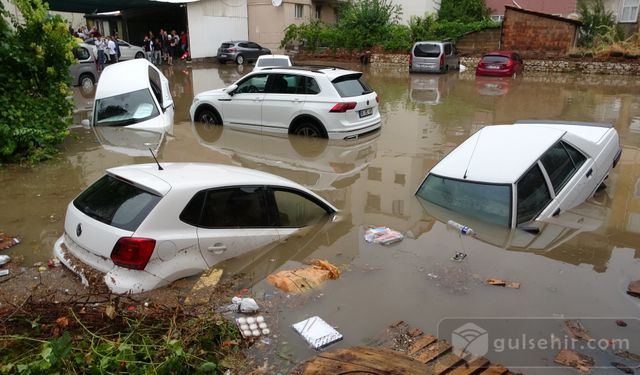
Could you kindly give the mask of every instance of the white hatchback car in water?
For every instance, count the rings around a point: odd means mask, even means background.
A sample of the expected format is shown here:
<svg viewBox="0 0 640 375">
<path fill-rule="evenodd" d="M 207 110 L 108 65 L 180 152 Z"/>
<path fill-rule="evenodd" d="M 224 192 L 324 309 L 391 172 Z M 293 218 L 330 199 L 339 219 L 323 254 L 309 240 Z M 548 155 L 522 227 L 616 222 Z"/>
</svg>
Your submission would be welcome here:
<svg viewBox="0 0 640 375">
<path fill-rule="evenodd" d="M 54 244 L 54 253 L 68 268 L 77 273 L 85 284 L 95 281 L 93 276 L 97 270 L 113 293 L 138 293 L 167 285 L 175 280 L 199 273 L 221 262 L 278 240 L 336 213 L 337 209 L 321 197 L 292 181 L 266 173 L 244 168 L 213 164 L 163 163 L 160 170 L 158 164 L 131 165 L 109 169 L 105 175 L 90 186 L 69 204 L 65 218 L 64 233 Z"/>
<path fill-rule="evenodd" d="M 268 68 L 250 73 L 229 87 L 200 93 L 195 96 L 190 111 L 192 121 L 242 128 L 250 131 L 263 132 L 287 133 L 313 137 L 336 139 L 352 139 L 364 134 L 372 132 L 382 126 L 378 108 L 379 96 L 362 80 L 362 73 L 338 68 L 289 67 L 287 68 Z"/>
<path fill-rule="evenodd" d="M 618 134 L 611 124 L 541 121 L 522 121 L 512 125 L 485 126 L 455 149 L 430 170 L 415 194 L 422 199 L 460 214 L 491 223 L 508 227 L 525 226 L 532 221 L 552 217 L 577 206 L 592 196 L 620 159 L 621 153 Z"/>
</svg>

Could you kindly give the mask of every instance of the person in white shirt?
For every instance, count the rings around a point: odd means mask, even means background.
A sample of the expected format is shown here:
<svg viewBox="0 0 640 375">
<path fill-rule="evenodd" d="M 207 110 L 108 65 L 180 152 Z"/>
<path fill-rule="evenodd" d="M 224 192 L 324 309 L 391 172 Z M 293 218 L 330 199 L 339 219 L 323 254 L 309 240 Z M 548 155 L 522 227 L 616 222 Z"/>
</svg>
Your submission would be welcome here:
<svg viewBox="0 0 640 375">
<path fill-rule="evenodd" d="M 105 61 L 107 56 L 106 49 L 107 48 L 106 43 L 103 37 L 101 36 L 97 36 L 95 40 L 95 44 L 98 51 L 98 69 L 101 70 L 105 64 L 107 62 Z"/>
<path fill-rule="evenodd" d="M 112 64 L 117 62 L 117 58 L 116 45 L 114 39 L 114 37 L 109 37 L 107 44 L 107 49 L 109 56 L 109 63 Z"/>
</svg>

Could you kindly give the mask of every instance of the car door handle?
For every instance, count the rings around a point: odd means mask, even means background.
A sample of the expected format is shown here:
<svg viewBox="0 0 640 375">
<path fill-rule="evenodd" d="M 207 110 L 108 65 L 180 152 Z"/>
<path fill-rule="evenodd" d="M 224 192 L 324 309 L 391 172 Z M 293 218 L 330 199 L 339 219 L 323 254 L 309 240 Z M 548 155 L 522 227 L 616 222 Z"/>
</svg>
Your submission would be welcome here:
<svg viewBox="0 0 640 375">
<path fill-rule="evenodd" d="M 586 172 L 586 176 L 587 178 L 591 177 L 592 173 L 593 173 L 593 169 L 591 167 L 587 173 Z"/>
<path fill-rule="evenodd" d="M 219 254 L 227 250 L 227 249 L 226 245 L 219 243 L 217 243 L 212 246 L 209 246 L 207 249 L 208 251 L 213 252 Z"/>
</svg>

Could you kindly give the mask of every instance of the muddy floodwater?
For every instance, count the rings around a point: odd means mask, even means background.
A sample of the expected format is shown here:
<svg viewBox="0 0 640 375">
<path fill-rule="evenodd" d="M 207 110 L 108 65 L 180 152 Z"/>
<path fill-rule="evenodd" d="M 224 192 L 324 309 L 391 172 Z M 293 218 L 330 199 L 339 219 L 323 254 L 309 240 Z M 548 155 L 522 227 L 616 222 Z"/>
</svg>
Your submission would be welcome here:
<svg viewBox="0 0 640 375">
<path fill-rule="evenodd" d="M 108 168 L 125 164 L 153 162 L 146 148 L 155 149 L 160 162 L 212 162 L 249 167 L 287 177 L 318 193 L 342 210 L 339 221 L 319 225 L 292 239 L 225 263 L 226 273 L 240 272 L 245 275 L 241 282 L 265 306 L 273 335 L 268 343 L 259 343 L 252 354 L 278 364 L 284 370 L 316 354 L 290 326 L 316 314 L 335 327 L 345 338 L 328 349 L 366 344 L 392 322 L 402 320 L 429 333 L 437 334 L 439 322 L 456 317 L 461 326 L 467 318 L 489 317 L 494 319 L 477 325 L 486 329 L 491 340 L 515 334 L 519 337 L 548 337 L 548 333 L 562 334 L 561 320 L 541 318 L 579 317 L 594 338 L 629 337 L 629 351 L 640 353 L 640 300 L 625 294 L 628 283 L 640 277 L 640 79 L 636 77 L 529 74 L 517 79 L 477 78 L 470 72 L 441 75 L 409 75 L 404 68 L 349 67 L 365 71 L 365 79 L 381 97 L 382 131 L 359 140 L 308 145 L 304 139 L 270 136 L 190 123 L 188 112 L 194 93 L 227 86 L 253 68 L 230 64 L 181 66 L 163 70 L 169 78 L 176 107 L 173 134 L 162 137 L 144 132 L 125 135 L 111 128 L 98 132 L 78 126 L 92 105 L 92 97 L 74 89 L 77 110 L 60 158 L 29 168 L 0 166 L 0 230 L 21 237 L 22 243 L 4 253 L 24 255 L 26 264 L 51 259 L 53 242 L 62 234 L 65 210 L 70 200 Z M 446 227 L 447 215 L 423 204 L 413 195 L 428 170 L 460 143 L 484 125 L 510 123 L 523 119 L 537 119 L 612 122 L 619 133 L 623 150 L 621 161 L 605 183 L 607 187 L 581 206 L 542 226 L 540 234 L 476 227 L 477 237 L 462 237 Z M 303 265 L 305 261 L 317 258 L 326 260 L 342 269 L 341 277 L 301 296 L 287 295 L 264 281 L 269 274 Z M 515 349 L 499 351 L 495 346 L 487 358 L 527 373 L 548 373 L 558 349 Z M 404 241 L 388 246 L 365 243 L 363 236 L 368 226 L 386 226 L 404 233 Z M 521 283 L 520 289 L 489 286 L 483 282 L 492 277 Z M 615 360 L 609 347 L 590 352 L 605 365 Z M 467 255 L 460 263 L 450 259 L 458 251 Z M 628 327 L 616 327 L 615 319 L 626 320 Z M 617 369 L 598 369 L 596 373 L 618 373 Z M 574 373 L 569 369 L 555 369 L 553 373 Z"/>
</svg>

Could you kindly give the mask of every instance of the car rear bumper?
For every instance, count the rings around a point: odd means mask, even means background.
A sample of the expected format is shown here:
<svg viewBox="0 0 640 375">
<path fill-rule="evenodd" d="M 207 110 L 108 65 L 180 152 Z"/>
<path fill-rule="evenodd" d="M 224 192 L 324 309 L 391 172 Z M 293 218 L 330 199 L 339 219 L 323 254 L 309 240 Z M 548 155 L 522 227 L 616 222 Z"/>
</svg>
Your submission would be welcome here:
<svg viewBox="0 0 640 375">
<path fill-rule="evenodd" d="M 70 270 L 77 275 L 85 286 L 93 286 L 98 283 L 104 283 L 115 294 L 139 293 L 169 284 L 166 280 L 160 278 L 144 270 L 132 270 L 114 266 L 112 261 L 95 255 L 77 246 L 67 246 L 65 243 L 65 236 L 63 235 L 54 243 L 54 255 Z"/>
<path fill-rule="evenodd" d="M 476 69 L 476 75 L 485 76 L 490 76 L 507 77 L 512 76 L 514 72 L 510 69 Z"/>
<path fill-rule="evenodd" d="M 412 73 L 439 73 L 443 71 L 443 70 L 440 66 L 426 67 L 428 66 L 422 67 L 413 65 L 415 66 L 409 66 L 409 72 Z"/>
<path fill-rule="evenodd" d="M 354 128 L 343 130 L 328 130 L 327 133 L 329 139 L 338 139 L 342 140 L 355 139 L 359 137 L 373 132 L 377 130 L 381 127 L 381 121 L 378 119 L 377 121 L 371 124 L 368 124 Z"/>
</svg>

